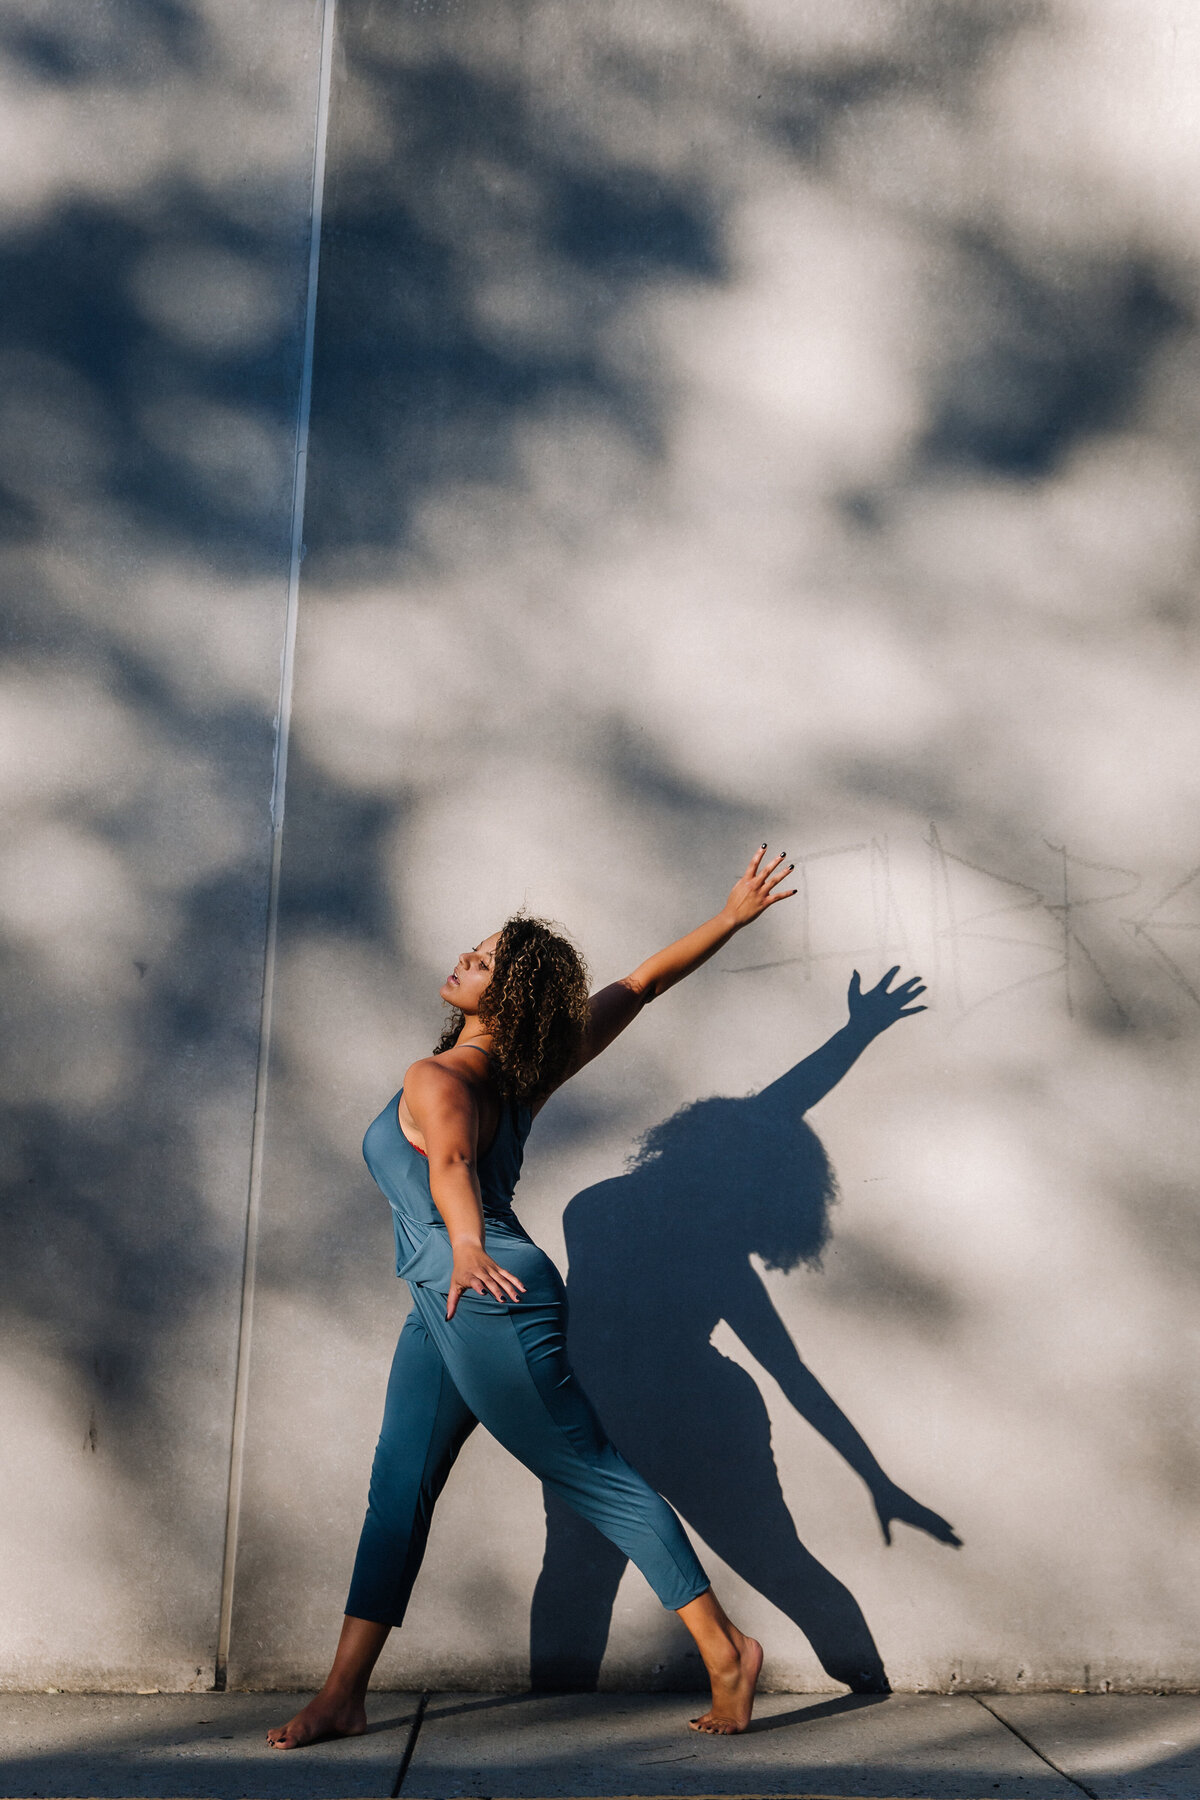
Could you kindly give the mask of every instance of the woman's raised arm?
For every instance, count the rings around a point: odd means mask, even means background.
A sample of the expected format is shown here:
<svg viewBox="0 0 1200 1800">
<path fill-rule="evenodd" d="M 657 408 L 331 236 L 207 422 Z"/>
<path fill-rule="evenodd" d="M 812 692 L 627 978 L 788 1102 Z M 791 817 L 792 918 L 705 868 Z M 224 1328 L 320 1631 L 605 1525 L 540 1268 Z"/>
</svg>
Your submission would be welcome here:
<svg viewBox="0 0 1200 1800">
<path fill-rule="evenodd" d="M 571 1066 L 571 1075 L 600 1053 L 638 1016 L 642 1007 L 698 968 L 738 931 L 762 915 L 768 907 L 795 894 L 796 890 L 776 891 L 795 865 L 782 866 L 786 852 L 767 859 L 765 843 L 756 851 L 719 912 L 691 932 L 644 961 L 631 974 L 596 992 L 589 1001 L 590 1016 L 581 1051 Z"/>
</svg>

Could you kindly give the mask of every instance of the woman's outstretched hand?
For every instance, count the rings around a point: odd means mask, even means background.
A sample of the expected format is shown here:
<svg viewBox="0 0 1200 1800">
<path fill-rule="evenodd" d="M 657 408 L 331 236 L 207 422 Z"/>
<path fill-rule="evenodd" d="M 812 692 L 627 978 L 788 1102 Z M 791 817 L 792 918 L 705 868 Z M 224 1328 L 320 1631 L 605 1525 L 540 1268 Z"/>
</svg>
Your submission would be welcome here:
<svg viewBox="0 0 1200 1800">
<path fill-rule="evenodd" d="M 851 1023 L 860 1027 L 873 1036 L 877 1036 L 901 1018 L 914 1015 L 927 1009 L 924 1005 L 912 1005 L 913 1001 L 926 990 L 919 976 L 911 978 L 892 991 L 890 984 L 899 971 L 898 964 L 890 970 L 873 989 L 863 992 L 859 972 L 854 970 L 849 984 L 848 999 Z"/>
<path fill-rule="evenodd" d="M 745 872 L 731 890 L 723 911 L 737 929 L 753 921 L 771 905 L 795 895 L 796 889 L 779 892 L 774 891 L 793 869 L 793 863 L 781 868 L 786 852 L 764 861 L 768 847 L 764 844 L 752 857 Z"/>
<path fill-rule="evenodd" d="M 487 1293 L 500 1302 L 517 1301 L 525 1291 L 524 1284 L 516 1277 L 495 1263 L 480 1245 L 457 1245 L 454 1251 L 453 1272 L 448 1294 L 446 1319 L 452 1319 L 462 1293 L 469 1290 L 481 1295 Z"/>
</svg>

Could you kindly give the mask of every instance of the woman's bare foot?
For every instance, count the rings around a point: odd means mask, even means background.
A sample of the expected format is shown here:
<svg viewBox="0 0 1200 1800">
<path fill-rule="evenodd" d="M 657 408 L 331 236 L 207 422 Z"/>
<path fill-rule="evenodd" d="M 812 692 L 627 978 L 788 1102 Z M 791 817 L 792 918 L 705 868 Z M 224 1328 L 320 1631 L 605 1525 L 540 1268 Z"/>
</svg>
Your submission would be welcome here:
<svg viewBox="0 0 1200 1800">
<path fill-rule="evenodd" d="M 755 1690 L 763 1659 L 761 1644 L 731 1626 L 728 1631 L 736 1655 L 730 1660 L 722 1658 L 720 1666 L 709 1666 L 708 1671 L 712 1689 L 712 1708 L 689 1723 L 692 1730 L 713 1735 L 734 1735 L 745 1731 L 751 1719 Z"/>
<path fill-rule="evenodd" d="M 285 1750 L 304 1746 L 325 1739 L 363 1734 L 367 1725 L 364 1701 L 370 1675 L 392 1627 L 348 1615 L 344 1619 L 333 1664 L 321 1691 L 285 1725 L 267 1732 L 268 1744 Z"/>
<path fill-rule="evenodd" d="M 362 1697 L 333 1694 L 323 1690 L 284 1726 L 267 1731 L 267 1741 L 274 1747 L 287 1750 L 311 1744 L 329 1738 L 359 1735 L 366 1730 L 367 1720 Z"/>
</svg>

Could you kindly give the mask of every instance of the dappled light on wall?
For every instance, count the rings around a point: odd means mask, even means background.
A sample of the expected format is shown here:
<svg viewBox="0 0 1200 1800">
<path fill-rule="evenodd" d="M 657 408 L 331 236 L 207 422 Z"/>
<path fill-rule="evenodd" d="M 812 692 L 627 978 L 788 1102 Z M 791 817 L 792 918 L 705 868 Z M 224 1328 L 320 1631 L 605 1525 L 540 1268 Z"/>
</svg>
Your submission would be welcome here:
<svg viewBox="0 0 1200 1800">
<path fill-rule="evenodd" d="M 893 1682 L 1016 1681 L 1037 1589 L 1048 1596 L 1037 1679 L 1056 1679 L 1146 1571 L 1127 1507 L 1178 1539 L 1178 1489 L 1147 1474 L 1073 1528 L 1075 1497 L 1145 1405 L 1111 1318 L 1162 1347 L 1182 1328 L 1189 1277 L 1158 1302 L 1148 1240 L 1179 1233 L 1173 1211 L 1137 1212 L 1128 1172 L 1146 1152 L 1142 1118 L 1171 1118 L 1155 1149 L 1167 1189 L 1187 1180 L 1183 1096 L 1196 1036 L 1195 708 L 1189 703 L 1196 369 L 1186 236 L 1159 200 L 1191 127 L 1152 97 L 1181 76 L 1123 12 L 1042 6 L 674 7 L 389 13 L 344 6 L 321 312 L 296 720 L 305 762 L 290 803 L 346 867 L 372 844 L 369 908 L 306 913 L 285 941 L 278 1045 L 296 1079 L 275 1089 L 288 1172 L 352 1137 L 345 1069 L 375 1097 L 425 1044 L 445 959 L 523 902 L 569 925 L 603 980 L 685 925 L 764 835 L 796 858 L 803 891 L 754 945 L 735 943 L 545 1114 L 522 1192 L 532 1227 L 554 1249 L 564 1202 L 616 1180 L 631 1140 L 696 1101 L 760 1087 L 835 1023 L 850 967 L 921 969 L 935 1009 L 828 1099 L 808 1121 L 844 1195 L 822 1269 L 761 1273 L 792 1338 L 896 1481 L 955 1519 L 965 1550 L 932 1561 L 902 1528 L 893 1547 L 725 1321 L 717 1339 L 764 1395 L 782 1489 L 808 1551 L 849 1588 Z M 618 1602 L 601 1681 L 679 1680 L 687 1659 L 633 1595 Z M 418 1625 L 458 1680 L 524 1679 L 516 1597 L 464 1663 L 429 1606 Z M 829 1679 L 808 1647 L 718 1564 L 772 1648 L 774 1679 L 807 1687 Z M 1121 116 L 1142 120 L 1138 154 L 1095 156 L 1129 29 L 1139 36 Z M 458 1565 L 471 1504 L 450 1497 L 436 1580 L 484 1581 L 487 1558 Z M 1169 1598 L 1137 1610 L 1127 1659 L 1161 1669 L 1155 1635 Z M 1112 1413 L 1039 1400 L 1048 1366 L 1065 1396 L 1107 1384 Z M 541 1566 L 532 1540 L 505 1561 L 514 1597 Z M 388 1666 L 397 1681 L 418 1679 L 426 1651 L 398 1645 Z"/>
<path fill-rule="evenodd" d="M 911 1521 L 884 1543 L 868 1485 L 715 1297 L 688 1350 L 752 1415 L 759 1489 L 829 1605 L 812 1607 L 735 1564 L 725 1491 L 705 1513 L 720 1588 L 742 1604 L 780 1686 L 1011 1684 L 1170 1681 L 1185 1635 L 1194 1481 L 1180 1352 L 1195 1313 L 1193 1075 L 1200 1032 L 1200 902 L 1194 642 L 1200 359 L 1194 313 L 1197 24 L 1174 2 L 632 0 L 338 8 L 270 1049 L 257 1069 L 321 45 L 280 0 L 142 0 L 70 21 L 18 0 L 0 17 L 0 517 L 10 610 L 0 732 L 12 799 L 0 912 L 14 995 L 6 1080 L 17 1122 L 8 1188 L 19 1248 L 20 1417 L 39 1415 L 35 1463 L 63 1494 L 45 1529 L 112 1628 L 111 1665 L 72 1638 L 77 1683 L 208 1685 L 221 1574 L 251 1138 L 257 1103 L 262 1178 L 230 1680 L 308 1682 L 341 1606 L 398 1307 L 380 1211 L 357 1162 L 362 1127 L 441 1028 L 436 992 L 454 956 L 522 904 L 565 922 L 604 981 L 714 907 L 763 837 L 796 860 L 799 895 L 663 1003 L 539 1120 L 518 1200 L 583 1297 L 618 1213 L 650 1242 L 686 1188 L 629 1159 L 647 1132 L 678 1130 L 676 1170 L 706 1144 L 706 1213 L 747 1221 L 756 1169 L 698 1129 L 772 1084 L 839 1026 L 850 972 L 921 971 L 931 1004 L 786 1130 L 807 1234 L 792 1264 L 743 1230 L 723 1255 L 898 1491 L 963 1536 L 962 1551 Z M 411 1624 L 383 1667 L 394 1683 L 522 1686 L 545 1539 L 536 1484 L 479 1442 L 440 1512 Z M 649 1601 L 625 1587 L 595 1602 L 578 1684 L 677 1683 L 690 1665 Z M 625 1367 L 597 1333 L 580 1355 L 637 1432 Z M 543 1590 L 541 1676 L 565 1675 Z M 478 1542 L 479 1495 L 504 1523 L 502 1550 Z M 51 1666 L 26 1631 L 23 1680 Z"/>
</svg>

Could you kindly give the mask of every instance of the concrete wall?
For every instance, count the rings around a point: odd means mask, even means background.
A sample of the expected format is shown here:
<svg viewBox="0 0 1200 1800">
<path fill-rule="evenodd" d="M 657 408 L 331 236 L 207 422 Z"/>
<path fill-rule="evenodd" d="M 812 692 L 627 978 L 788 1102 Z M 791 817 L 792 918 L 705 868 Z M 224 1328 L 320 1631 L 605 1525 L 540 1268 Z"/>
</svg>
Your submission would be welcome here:
<svg viewBox="0 0 1200 1800">
<path fill-rule="evenodd" d="M 0 724 L 8 805 L 0 898 L 7 989 L 3 1083 L 7 1102 L 2 1497 L 5 1575 L 3 1679 L 9 1686 L 211 1686 L 217 1645 L 271 847 L 270 800 L 290 564 L 298 411 L 308 274 L 321 6 L 289 0 L 205 0 L 205 4 L 15 4 L 0 19 L 3 149 L 0 159 L 0 446 L 7 618 Z"/>
<path fill-rule="evenodd" d="M 391 1274 L 388 1218 L 358 1159 L 362 1129 L 439 1028 L 436 991 L 451 956 L 522 903 L 567 921 L 603 981 L 712 908 L 762 837 L 798 858 L 802 891 L 654 1011 L 538 1121 L 519 1198 L 533 1234 L 570 1267 L 582 1364 L 618 1436 L 688 1517 L 726 1605 L 765 1640 L 773 1685 L 817 1689 L 874 1655 L 896 1686 L 1195 1686 L 1195 1073 L 1200 1022 L 1194 591 L 1200 356 L 1192 313 L 1199 229 L 1193 108 L 1200 26 L 1182 0 L 977 4 L 374 5 L 339 0 L 267 1096 L 227 1672 L 234 1686 L 314 1681 L 337 1632 L 402 1293 Z M 67 76 L 27 19 L 5 50 L 26 95 L 50 84 L 65 106 L 162 107 L 161 55 L 196 110 L 226 108 L 192 146 L 202 207 L 178 169 L 107 173 L 85 206 L 76 169 L 14 208 L 4 254 L 27 257 L 30 407 L 51 450 L 11 437 L 32 647 L 19 653 L 15 742 L 32 744 L 3 905 L 27 967 L 16 1076 L 28 1090 L 13 1403 L 29 1599 L 9 1661 L 12 1683 L 207 1682 L 215 1653 L 269 858 L 270 725 L 287 587 L 288 431 L 294 432 L 319 21 L 308 8 L 254 14 L 283 71 L 265 99 L 248 54 L 142 37 L 122 76 Z M 542 1677 L 670 1686 L 694 1675 L 684 1635 L 631 1573 L 544 1509 L 536 1482 L 480 1436 L 445 1494 L 411 1616 L 380 1671 L 393 1683 L 517 1685 Z M 872 978 L 896 961 L 927 975 L 932 1010 L 888 1033 L 806 1118 L 745 1102 L 839 1026 L 851 967 Z M 43 296 L 64 265 L 83 288 L 174 221 L 197 276 L 120 271 L 75 328 Z M 206 277 L 218 293 L 289 296 L 247 350 L 189 326 Z M 781 1273 L 761 1193 L 777 1196 L 809 1260 Z M 602 1269 L 618 1292 L 629 1353 L 597 1348 Z M 669 1322 L 675 1357 L 644 1357 L 638 1316 Z M 628 1167 L 641 1133 L 675 1120 L 655 1167 Z M 238 19 L 212 11 L 204 44 L 232 45 Z"/>
</svg>

